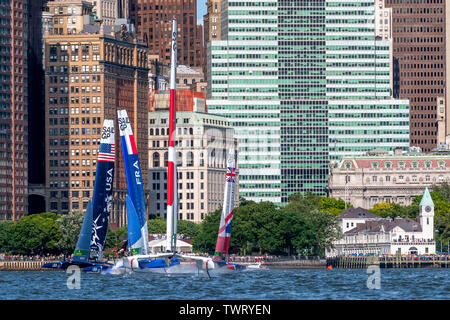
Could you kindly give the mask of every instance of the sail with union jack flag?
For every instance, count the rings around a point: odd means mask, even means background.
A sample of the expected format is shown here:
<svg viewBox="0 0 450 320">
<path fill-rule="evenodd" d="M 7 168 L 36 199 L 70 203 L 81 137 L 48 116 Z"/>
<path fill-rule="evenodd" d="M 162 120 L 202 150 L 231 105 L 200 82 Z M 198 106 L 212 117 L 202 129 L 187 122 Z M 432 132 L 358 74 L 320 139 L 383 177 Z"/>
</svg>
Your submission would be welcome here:
<svg viewBox="0 0 450 320">
<path fill-rule="evenodd" d="M 214 261 L 225 261 L 227 260 L 229 244 L 230 242 L 232 221 L 234 213 L 235 195 L 236 170 L 235 167 L 235 153 L 234 149 L 230 149 L 227 161 L 227 171 L 225 181 L 224 200 L 218 235 L 214 257 Z"/>
<path fill-rule="evenodd" d="M 227 167 L 226 180 L 226 182 L 230 182 L 234 183 L 235 181 L 234 177 L 235 177 L 236 174 L 235 173 L 234 168 L 230 167 Z"/>
</svg>

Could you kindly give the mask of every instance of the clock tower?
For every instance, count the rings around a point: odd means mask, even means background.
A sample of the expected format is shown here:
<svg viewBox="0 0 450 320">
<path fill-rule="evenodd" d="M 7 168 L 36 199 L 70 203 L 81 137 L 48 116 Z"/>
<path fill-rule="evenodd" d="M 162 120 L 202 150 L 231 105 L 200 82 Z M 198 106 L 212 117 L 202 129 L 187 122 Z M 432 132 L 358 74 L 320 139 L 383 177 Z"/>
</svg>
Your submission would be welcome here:
<svg viewBox="0 0 450 320">
<path fill-rule="evenodd" d="M 420 225 L 421 223 L 423 237 L 425 240 L 432 239 L 434 240 L 434 203 L 429 192 L 428 188 L 426 188 L 421 201 L 419 205 L 419 211 Z"/>
</svg>

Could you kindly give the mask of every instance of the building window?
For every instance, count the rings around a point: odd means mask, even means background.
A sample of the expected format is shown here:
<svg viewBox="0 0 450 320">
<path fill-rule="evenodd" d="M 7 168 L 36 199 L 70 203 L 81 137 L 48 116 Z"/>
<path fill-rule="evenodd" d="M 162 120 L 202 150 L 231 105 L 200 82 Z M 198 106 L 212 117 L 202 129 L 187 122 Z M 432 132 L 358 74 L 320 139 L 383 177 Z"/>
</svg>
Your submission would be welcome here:
<svg viewBox="0 0 450 320">
<path fill-rule="evenodd" d="M 371 162 L 371 168 L 379 168 L 379 165 L 378 161 L 375 161 Z"/>
<path fill-rule="evenodd" d="M 155 168 L 160 166 L 160 157 L 158 152 L 154 152 L 156 153 L 153 153 L 153 167 L 155 167 Z"/>
<path fill-rule="evenodd" d="M 385 168 L 389 168 L 387 169 L 392 168 L 392 163 L 388 161 L 387 160 L 384 164 Z"/>
<path fill-rule="evenodd" d="M 165 152 L 164 155 L 164 166 L 167 167 L 168 167 L 168 152 Z"/>
<path fill-rule="evenodd" d="M 185 165 L 189 166 L 193 166 L 194 164 L 194 156 L 193 152 L 188 152 L 187 155 L 187 160 L 186 158 L 187 164 Z"/>
<path fill-rule="evenodd" d="M 177 157 L 176 162 L 177 160 L 177 165 L 178 167 L 182 167 L 183 165 L 182 157 L 182 153 L 181 152 L 177 152 Z"/>
</svg>

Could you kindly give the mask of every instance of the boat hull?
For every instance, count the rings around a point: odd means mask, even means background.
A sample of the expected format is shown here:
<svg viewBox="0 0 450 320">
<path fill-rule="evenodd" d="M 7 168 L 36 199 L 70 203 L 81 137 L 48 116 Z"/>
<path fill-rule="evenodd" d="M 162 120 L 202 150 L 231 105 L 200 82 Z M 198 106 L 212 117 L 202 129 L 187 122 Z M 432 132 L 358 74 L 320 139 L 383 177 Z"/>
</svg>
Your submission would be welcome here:
<svg viewBox="0 0 450 320">
<path fill-rule="evenodd" d="M 47 263 L 42 266 L 42 268 L 51 269 L 55 269 L 66 270 L 68 267 L 73 266 L 77 266 L 83 270 L 87 268 L 99 267 L 103 267 L 105 268 L 113 265 L 106 263 L 81 262 L 71 261 L 59 261 L 61 262 L 57 262 Z"/>
<path fill-rule="evenodd" d="M 153 269 L 159 269 L 168 268 L 172 266 L 179 265 L 180 261 L 176 258 L 172 258 L 169 263 L 168 260 L 160 258 L 150 259 L 141 259 L 130 257 L 124 260 L 124 268 L 134 271 L 150 271 Z"/>
</svg>

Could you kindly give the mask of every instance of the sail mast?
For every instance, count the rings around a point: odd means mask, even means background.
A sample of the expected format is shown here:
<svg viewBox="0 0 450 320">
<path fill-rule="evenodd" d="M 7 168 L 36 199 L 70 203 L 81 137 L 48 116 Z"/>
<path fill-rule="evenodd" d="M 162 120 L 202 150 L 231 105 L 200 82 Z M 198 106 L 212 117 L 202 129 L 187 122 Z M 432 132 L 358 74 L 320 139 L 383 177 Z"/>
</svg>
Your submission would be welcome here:
<svg viewBox="0 0 450 320">
<path fill-rule="evenodd" d="M 168 185 L 167 208 L 167 225 L 166 230 L 167 236 L 166 241 L 167 239 L 166 251 L 172 252 L 176 252 L 176 246 L 177 214 L 177 181 L 176 158 L 175 146 L 176 132 L 176 84 L 177 42 L 177 22 L 174 18 L 173 22 L 172 37 L 171 67 L 170 78 L 170 98 L 169 121 L 169 133 L 168 168 Z"/>
<path fill-rule="evenodd" d="M 101 137 L 97 160 L 96 175 L 92 201 L 92 235 L 90 244 L 89 261 L 101 261 L 103 258 L 103 251 L 106 239 L 110 213 L 112 204 L 112 196 L 114 172 L 115 154 L 114 129 L 114 121 L 105 119 L 103 123 L 103 127 Z"/>
<path fill-rule="evenodd" d="M 214 256 L 214 260 L 219 261 L 227 259 L 228 253 L 229 244 L 231 235 L 231 230 L 232 222 L 234 211 L 235 183 L 236 179 L 235 164 L 235 152 L 233 148 L 231 148 L 228 155 L 227 164 L 227 169 L 224 193 L 224 199 L 223 206 L 215 252 Z"/>
</svg>

